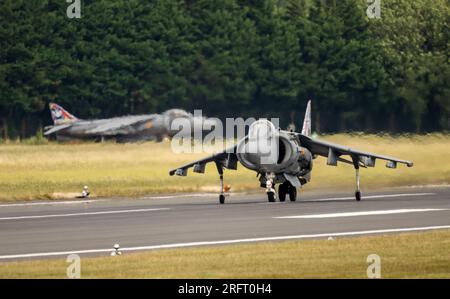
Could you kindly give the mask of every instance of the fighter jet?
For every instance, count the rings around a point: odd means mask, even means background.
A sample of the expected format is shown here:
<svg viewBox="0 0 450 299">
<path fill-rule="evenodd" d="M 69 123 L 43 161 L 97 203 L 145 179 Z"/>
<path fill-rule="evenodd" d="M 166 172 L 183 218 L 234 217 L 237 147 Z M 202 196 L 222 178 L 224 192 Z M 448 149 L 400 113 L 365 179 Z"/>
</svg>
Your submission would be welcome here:
<svg viewBox="0 0 450 299">
<path fill-rule="evenodd" d="M 356 186 L 355 197 L 357 201 L 361 201 L 360 180 L 360 167 L 374 167 L 377 159 L 387 161 L 386 168 L 396 168 L 398 164 L 404 164 L 409 167 L 413 167 L 413 162 L 367 152 L 347 147 L 311 137 L 311 100 L 307 105 L 303 126 L 301 133 L 281 130 L 276 128 L 273 123 L 265 119 L 261 119 L 252 123 L 246 136 L 239 141 L 236 145 L 211 156 L 179 167 L 169 171 L 170 175 L 186 176 L 189 168 L 193 167 L 193 171 L 197 173 L 204 173 L 206 163 L 215 163 L 219 175 L 221 188 L 219 201 L 222 205 L 225 201 L 225 196 L 223 180 L 224 169 L 237 170 L 238 161 L 245 167 L 256 172 L 260 182 L 260 186 L 265 189 L 269 202 L 276 201 L 275 185 L 279 184 L 278 191 L 279 201 L 284 202 L 288 195 L 291 202 L 296 201 L 297 195 L 297 190 L 310 181 L 313 167 L 313 160 L 319 156 L 327 157 L 327 165 L 337 166 L 339 162 L 350 164 L 354 166 L 356 177 Z"/>
<path fill-rule="evenodd" d="M 151 140 L 161 141 L 166 137 L 172 137 L 179 131 L 171 129 L 172 121 L 177 118 L 186 118 L 193 122 L 198 118 L 183 110 L 179 109 L 174 109 L 168 110 L 161 114 L 133 115 L 106 119 L 90 120 L 83 120 L 76 117 L 57 104 L 51 102 L 49 106 L 54 125 L 46 127 L 44 135 L 47 136 L 54 134 L 58 140 L 83 139 L 95 139 L 103 141 L 105 139 L 113 138 L 118 142 L 133 142 Z M 196 121 L 204 122 L 212 121 L 202 117 Z"/>
</svg>

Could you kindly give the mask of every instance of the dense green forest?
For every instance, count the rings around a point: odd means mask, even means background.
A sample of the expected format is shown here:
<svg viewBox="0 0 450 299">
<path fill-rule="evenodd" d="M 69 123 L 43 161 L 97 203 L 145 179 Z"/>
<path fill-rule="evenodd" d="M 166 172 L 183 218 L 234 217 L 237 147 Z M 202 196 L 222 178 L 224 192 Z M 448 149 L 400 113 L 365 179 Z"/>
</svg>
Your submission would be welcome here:
<svg viewBox="0 0 450 299">
<path fill-rule="evenodd" d="M 313 127 L 319 132 L 352 131 L 424 132 L 450 129 L 450 66 L 449 61 L 450 9 L 448 0 L 381 0 L 381 19 L 370 19 L 366 14 L 367 0 L 87 0 L 81 0 L 81 18 L 69 19 L 65 13 L 69 4 L 64 0 L 0 0 L 0 124 L 3 139 L 29 136 L 51 121 L 47 105 L 51 101 L 56 101 L 81 118 L 99 118 L 130 114 L 161 112 L 168 108 L 201 109 L 209 116 L 226 117 L 281 117 L 281 125 L 287 125 L 292 117 L 299 126 L 308 98 L 313 100 Z"/>
</svg>

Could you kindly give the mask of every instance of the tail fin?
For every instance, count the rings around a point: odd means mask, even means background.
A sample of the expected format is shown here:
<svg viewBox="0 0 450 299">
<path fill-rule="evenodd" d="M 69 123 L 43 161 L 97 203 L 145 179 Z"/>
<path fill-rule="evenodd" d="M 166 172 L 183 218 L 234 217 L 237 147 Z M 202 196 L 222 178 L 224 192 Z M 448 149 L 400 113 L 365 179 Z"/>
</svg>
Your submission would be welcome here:
<svg viewBox="0 0 450 299">
<path fill-rule="evenodd" d="M 65 110 L 65 109 L 58 105 L 54 103 L 50 103 L 49 106 L 54 124 L 55 125 L 59 125 L 74 122 L 78 120 L 78 118 L 74 116 Z"/>
<path fill-rule="evenodd" d="M 307 136 L 311 136 L 311 100 L 309 100 L 307 104 L 307 108 L 305 114 L 302 131 L 301 134 Z"/>
</svg>

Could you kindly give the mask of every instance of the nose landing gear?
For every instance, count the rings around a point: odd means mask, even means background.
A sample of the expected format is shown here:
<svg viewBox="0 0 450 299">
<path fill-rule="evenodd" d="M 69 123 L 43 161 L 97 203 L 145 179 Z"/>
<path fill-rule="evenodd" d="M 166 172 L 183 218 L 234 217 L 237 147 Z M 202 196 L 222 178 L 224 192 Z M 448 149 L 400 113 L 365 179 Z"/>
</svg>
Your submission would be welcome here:
<svg viewBox="0 0 450 299">
<path fill-rule="evenodd" d="M 276 201 L 275 194 L 274 192 L 267 192 L 268 200 L 270 202 L 274 202 Z"/>
<path fill-rule="evenodd" d="M 266 188 L 267 198 L 269 201 L 270 202 L 275 202 L 276 199 L 275 190 L 273 187 L 274 187 L 273 178 L 271 175 L 267 175 L 266 184 Z"/>
<path fill-rule="evenodd" d="M 274 181 L 275 175 L 273 174 L 266 174 L 266 192 L 268 197 L 268 201 L 271 202 L 275 202 L 276 198 L 276 195 L 274 187 Z"/>
</svg>

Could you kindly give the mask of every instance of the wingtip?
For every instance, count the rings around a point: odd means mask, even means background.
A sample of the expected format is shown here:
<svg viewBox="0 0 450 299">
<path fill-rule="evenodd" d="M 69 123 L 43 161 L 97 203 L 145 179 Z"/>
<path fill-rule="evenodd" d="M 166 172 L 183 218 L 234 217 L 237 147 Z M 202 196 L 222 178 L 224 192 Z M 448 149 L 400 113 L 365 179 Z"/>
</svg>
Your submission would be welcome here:
<svg viewBox="0 0 450 299">
<path fill-rule="evenodd" d="M 414 163 L 412 162 L 408 162 L 407 165 L 409 167 L 413 167 L 414 165 Z"/>
</svg>

